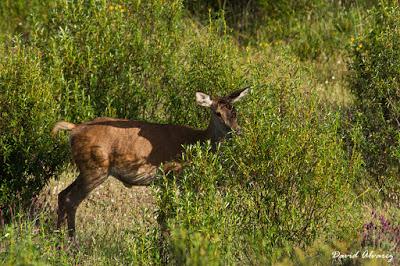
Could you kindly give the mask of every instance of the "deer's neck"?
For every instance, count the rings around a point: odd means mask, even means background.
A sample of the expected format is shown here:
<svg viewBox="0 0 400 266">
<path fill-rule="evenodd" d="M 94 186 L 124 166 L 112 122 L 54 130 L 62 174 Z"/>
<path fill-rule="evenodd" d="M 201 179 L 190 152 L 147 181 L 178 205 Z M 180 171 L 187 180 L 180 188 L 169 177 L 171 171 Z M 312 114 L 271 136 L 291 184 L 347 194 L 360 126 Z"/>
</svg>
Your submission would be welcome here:
<svg viewBox="0 0 400 266">
<path fill-rule="evenodd" d="M 210 139 L 212 145 L 215 149 L 216 144 L 220 141 L 225 137 L 227 133 L 224 125 L 221 125 L 221 123 L 218 118 L 217 118 L 213 115 L 211 115 L 210 121 L 208 126 L 206 130 L 205 129 L 205 134 L 207 139 Z"/>
</svg>

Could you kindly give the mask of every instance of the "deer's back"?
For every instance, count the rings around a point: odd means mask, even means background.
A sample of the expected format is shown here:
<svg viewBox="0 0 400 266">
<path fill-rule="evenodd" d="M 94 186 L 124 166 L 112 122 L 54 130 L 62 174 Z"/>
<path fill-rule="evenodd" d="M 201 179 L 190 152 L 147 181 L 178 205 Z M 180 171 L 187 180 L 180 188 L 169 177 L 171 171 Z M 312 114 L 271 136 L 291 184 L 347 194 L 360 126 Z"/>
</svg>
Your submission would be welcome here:
<svg viewBox="0 0 400 266">
<path fill-rule="evenodd" d="M 81 124 L 75 127 L 71 133 L 71 145 L 74 160 L 80 170 L 90 169 L 98 167 L 125 170 L 130 171 L 138 168 L 144 165 L 157 167 L 161 163 L 175 159 L 182 151 L 182 144 L 190 144 L 200 140 L 204 140 L 204 133 L 201 131 L 182 126 L 157 124 L 123 119 L 103 118 L 99 118 L 92 121 Z"/>
</svg>

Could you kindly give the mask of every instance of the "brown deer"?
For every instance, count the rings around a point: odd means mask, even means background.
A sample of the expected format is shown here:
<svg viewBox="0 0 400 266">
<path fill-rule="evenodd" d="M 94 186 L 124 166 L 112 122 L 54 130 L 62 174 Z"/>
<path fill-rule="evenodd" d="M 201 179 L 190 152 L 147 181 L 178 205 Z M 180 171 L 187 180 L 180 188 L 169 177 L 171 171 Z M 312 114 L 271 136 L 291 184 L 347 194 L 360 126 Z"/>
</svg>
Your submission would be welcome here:
<svg viewBox="0 0 400 266">
<path fill-rule="evenodd" d="M 120 180 L 126 187 L 148 185 L 154 179 L 157 168 L 163 163 L 172 165 L 171 170 L 175 167 L 179 168 L 179 164 L 170 163 L 176 160 L 183 150 L 182 144 L 191 144 L 201 141 L 210 140 L 213 146 L 232 131 L 239 132 L 235 108 L 231 105 L 249 93 L 249 88 L 234 92 L 228 96 L 213 99 L 208 95 L 200 92 L 196 92 L 196 101 L 199 105 L 211 108 L 211 117 L 208 127 L 204 130 L 194 129 L 184 126 L 164 124 L 157 124 L 123 119 L 107 118 L 97 118 L 91 121 L 76 125 L 68 122 L 60 121 L 53 128 L 52 132 L 53 136 L 60 130 L 70 130 L 70 142 L 73 159 L 79 170 L 79 174 L 75 181 L 58 194 L 58 219 L 57 226 L 59 229 L 66 218 L 67 220 L 69 235 L 73 239 L 75 232 L 75 217 L 78 206 L 88 195 L 92 190 L 101 184 L 111 175 Z"/>
</svg>

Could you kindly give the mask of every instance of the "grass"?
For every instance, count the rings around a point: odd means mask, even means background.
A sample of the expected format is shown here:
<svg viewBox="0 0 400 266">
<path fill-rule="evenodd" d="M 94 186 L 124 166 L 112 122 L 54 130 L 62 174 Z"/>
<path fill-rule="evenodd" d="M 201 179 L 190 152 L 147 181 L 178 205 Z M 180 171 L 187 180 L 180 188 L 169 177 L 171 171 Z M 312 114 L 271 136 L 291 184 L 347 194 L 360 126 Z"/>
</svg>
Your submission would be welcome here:
<svg viewBox="0 0 400 266">
<path fill-rule="evenodd" d="M 137 187 L 130 189 L 125 188 L 122 184 L 114 178 L 110 178 L 94 191 L 81 205 L 77 214 L 77 236 L 79 240 L 79 248 L 77 249 L 68 242 L 65 227 L 61 233 L 55 230 L 57 203 L 57 194 L 76 178 L 76 171 L 71 167 L 56 180 L 52 179 L 37 197 L 30 209 L 29 213 L 22 212 L 14 217 L 13 222 L 2 229 L 2 243 L 0 247 L 0 260 L 2 264 L 9 265 L 31 263 L 39 265 L 44 264 L 59 264 L 102 265 L 117 264 L 121 265 L 132 264 L 155 264 L 159 255 L 157 249 L 153 244 L 158 232 L 154 201 L 150 187 Z"/>
<path fill-rule="evenodd" d="M 69 167 L 56 180 L 52 179 L 39 195 L 29 212 L 22 211 L 14 217 L 14 221 L 1 229 L 0 260 L 3 265 L 21 265 L 25 264 L 36 265 L 60 264 L 65 265 L 125 265 L 130 264 L 151 265 L 160 264 L 158 245 L 159 230 L 156 220 L 156 207 L 153 188 L 147 187 L 134 187 L 130 189 L 125 188 L 121 183 L 112 177 L 94 191 L 87 200 L 82 203 L 77 214 L 77 233 L 79 241 L 79 249 L 68 243 L 65 231 L 57 232 L 55 228 L 57 194 L 75 178 L 77 172 L 73 167 Z M 362 233 L 361 227 L 357 237 L 350 240 L 339 238 L 335 240 L 321 238 L 304 248 L 296 245 L 290 257 L 285 256 L 277 260 L 275 265 L 324 265 L 332 263 L 331 257 L 334 250 L 346 254 L 366 249 L 361 247 Z M 400 213 L 394 206 L 374 207 L 368 204 L 352 214 L 361 216 L 361 220 L 366 224 L 375 219 L 370 213 L 375 212 L 383 215 L 391 221 L 399 221 Z M 364 260 L 358 259 L 358 263 L 365 265 L 394 265 L 383 260 Z M 379 246 L 371 246 L 366 250 L 372 250 L 380 254 L 388 254 L 386 249 L 381 250 Z M 196 261 L 200 264 L 211 261 Z"/>
</svg>

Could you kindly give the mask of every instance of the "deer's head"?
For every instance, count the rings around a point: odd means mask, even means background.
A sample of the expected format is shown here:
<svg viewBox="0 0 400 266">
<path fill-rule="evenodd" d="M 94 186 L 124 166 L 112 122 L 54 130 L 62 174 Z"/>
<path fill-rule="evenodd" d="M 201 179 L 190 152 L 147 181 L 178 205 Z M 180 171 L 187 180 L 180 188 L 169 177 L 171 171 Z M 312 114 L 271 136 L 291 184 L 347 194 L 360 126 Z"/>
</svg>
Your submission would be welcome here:
<svg viewBox="0 0 400 266">
<path fill-rule="evenodd" d="M 234 92 L 227 96 L 221 97 L 211 98 L 209 95 L 199 92 L 196 93 L 196 101 L 200 106 L 209 107 L 211 110 L 211 119 L 210 124 L 208 129 L 212 142 L 218 141 L 229 133 L 233 131 L 239 133 L 241 128 L 238 126 L 236 110 L 233 104 L 238 101 L 243 97 L 249 93 L 250 89 L 246 88 Z"/>
</svg>

